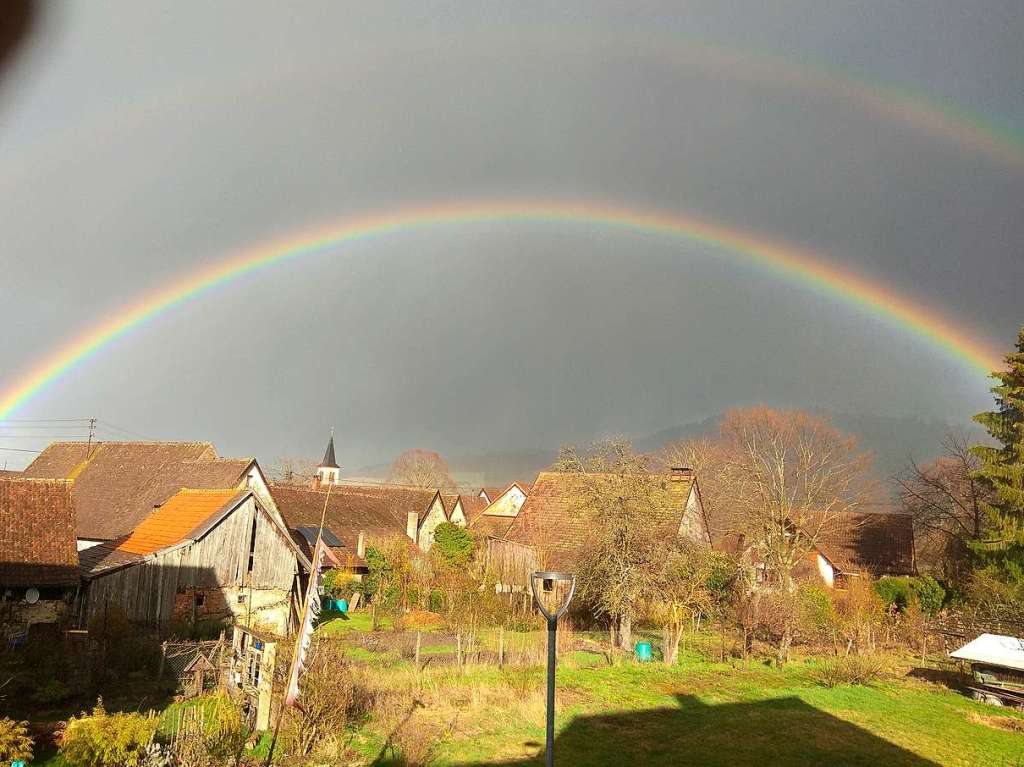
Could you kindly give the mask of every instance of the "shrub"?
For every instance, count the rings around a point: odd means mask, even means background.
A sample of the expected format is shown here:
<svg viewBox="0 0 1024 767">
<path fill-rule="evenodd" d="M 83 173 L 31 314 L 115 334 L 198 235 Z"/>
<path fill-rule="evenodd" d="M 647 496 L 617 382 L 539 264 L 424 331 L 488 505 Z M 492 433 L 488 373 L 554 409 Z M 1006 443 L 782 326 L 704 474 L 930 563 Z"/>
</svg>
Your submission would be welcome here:
<svg viewBox="0 0 1024 767">
<path fill-rule="evenodd" d="M 868 655 L 851 655 L 824 661 L 815 676 L 818 684 L 831 688 L 843 684 L 868 685 L 882 678 L 886 670 L 884 662 L 878 656 Z"/>
<path fill-rule="evenodd" d="M 143 764 L 149 746 L 157 727 L 157 719 L 153 716 L 125 713 L 107 714 L 99 700 L 91 715 L 70 718 L 62 738 L 60 753 L 65 763 L 71 767 L 138 767 Z"/>
<path fill-rule="evenodd" d="M 475 551 L 475 541 L 468 530 L 452 523 L 442 523 L 434 530 L 434 539 L 431 554 L 444 565 L 450 567 L 464 567 L 471 562 Z"/>
<path fill-rule="evenodd" d="M 915 578 L 901 577 L 884 577 L 875 582 L 875 588 L 886 607 L 903 613 L 915 601 L 925 613 L 932 616 L 938 613 L 943 607 L 946 597 L 945 589 L 932 577 L 927 575 Z"/>
<path fill-rule="evenodd" d="M 945 589 L 931 576 L 925 575 L 912 580 L 910 586 L 922 611 L 929 616 L 934 616 L 941 610 L 945 602 L 946 594 Z"/>
<path fill-rule="evenodd" d="M 911 594 L 909 578 L 886 576 L 877 580 L 874 585 L 876 591 L 887 609 L 894 609 L 902 612 L 910 604 Z"/>
<path fill-rule="evenodd" d="M 0 717 L 0 762 L 5 763 L 20 759 L 27 762 L 31 760 L 33 742 L 28 733 L 28 723 Z"/>
<path fill-rule="evenodd" d="M 30 696 L 33 702 L 43 705 L 58 703 L 67 699 L 70 695 L 70 691 L 66 684 L 57 679 L 50 679 L 35 689 Z"/>
</svg>

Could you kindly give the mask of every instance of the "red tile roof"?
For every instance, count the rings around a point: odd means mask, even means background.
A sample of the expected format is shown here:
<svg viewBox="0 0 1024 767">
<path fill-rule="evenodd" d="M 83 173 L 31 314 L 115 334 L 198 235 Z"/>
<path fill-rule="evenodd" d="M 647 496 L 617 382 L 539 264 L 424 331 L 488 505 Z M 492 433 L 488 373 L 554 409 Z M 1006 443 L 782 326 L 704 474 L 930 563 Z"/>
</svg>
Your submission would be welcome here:
<svg viewBox="0 0 1024 767">
<path fill-rule="evenodd" d="M 49 481 L 25 479 L 0 479 L 0 587 L 27 587 L 72 585 L 78 582 L 78 561 L 75 532 L 75 517 L 70 483 L 62 481 Z"/>
<path fill-rule="evenodd" d="M 94 442 L 90 450 L 85 442 L 54 442 L 24 472 L 26 477 L 75 479 L 73 493 L 77 517 L 77 534 L 79 538 L 109 540 L 128 534 L 160 504 L 184 487 L 214 489 L 241 486 L 252 459 L 219 459 L 211 443 L 202 442 Z"/>
<path fill-rule="evenodd" d="M 817 548 L 839 571 L 849 573 L 866 572 L 875 577 L 886 575 L 911 575 L 915 573 L 913 526 L 911 517 L 907 514 L 876 512 L 848 512 L 835 515 L 823 528 Z"/>
<path fill-rule="evenodd" d="M 620 476 L 611 474 L 582 476 L 568 473 L 544 472 L 539 475 L 519 513 L 513 520 L 503 537 L 517 543 L 533 546 L 538 553 L 543 567 L 552 568 L 568 567 L 573 563 L 589 533 L 587 499 L 590 492 L 587 482 L 602 481 L 612 485 L 621 481 Z M 663 529 L 666 536 L 677 536 L 693 484 L 693 477 L 674 478 L 666 475 L 659 478 L 652 490 L 651 509 L 654 523 Z"/>
<path fill-rule="evenodd" d="M 302 525 L 318 527 L 326 499 L 328 504 L 325 524 L 342 542 L 347 550 L 355 552 L 359 532 L 365 532 L 367 545 L 395 536 L 406 537 L 407 514 L 414 511 L 420 519 L 435 497 L 436 491 L 427 489 L 381 485 L 341 485 L 330 487 L 329 500 L 327 488 L 303 488 L 292 486 L 275 485 L 270 488 L 273 499 L 289 529 L 295 529 Z"/>
</svg>

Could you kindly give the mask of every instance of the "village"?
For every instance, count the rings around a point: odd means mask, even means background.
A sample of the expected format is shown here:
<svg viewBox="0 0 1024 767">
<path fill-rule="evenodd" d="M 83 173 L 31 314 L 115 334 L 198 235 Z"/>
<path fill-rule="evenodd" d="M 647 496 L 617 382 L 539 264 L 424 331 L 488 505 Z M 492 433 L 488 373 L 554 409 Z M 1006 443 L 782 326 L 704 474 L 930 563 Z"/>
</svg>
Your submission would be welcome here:
<svg viewBox="0 0 1024 767">
<path fill-rule="evenodd" d="M 25 469 L 0 475 L 2 630 L 0 700 L 25 744 L 65 765 L 164 764 L 412 764 L 470 763 L 459 743 L 498 737 L 470 722 L 492 710 L 510 727 L 537 728 L 544 601 L 566 599 L 554 578 L 569 577 L 580 594 L 559 622 L 558 661 L 573 682 L 557 691 L 558 709 L 578 711 L 559 739 L 566 764 L 617 764 L 586 749 L 594 723 L 643 692 L 681 672 L 680 686 L 710 677 L 831 690 L 852 686 L 860 695 L 939 700 L 991 731 L 986 753 L 1019 753 L 1024 707 L 1024 656 L 1019 615 L 972 590 L 982 576 L 963 577 L 970 560 L 931 531 L 917 501 L 940 484 L 948 496 L 931 502 L 963 502 L 968 474 L 949 477 L 950 455 L 901 480 L 903 504 L 879 504 L 866 457 L 851 439 L 817 416 L 756 406 L 727 414 L 720 438 L 683 441 L 653 455 L 638 454 L 623 440 L 605 440 L 584 451 L 567 445 L 549 471 L 502 486 L 457 487 L 439 455 L 418 449 L 399 456 L 388 480 L 347 479 L 338 463 L 333 432 L 316 469 L 307 473 L 290 461 L 268 473 L 255 458 L 224 458 L 210 442 L 80 441 L 50 443 Z M 857 717 L 858 727 L 809 708 L 784 727 L 822 726 L 857 744 L 852 751 L 889 764 L 930 764 Z M 815 759 L 829 749 L 794 732 L 772 745 L 779 764 Z M 686 728 L 705 717 L 680 697 L 682 709 L 627 717 L 659 732 L 672 720 Z M 649 764 L 673 764 L 690 737 L 670 732 L 668 745 L 633 742 Z M 574 692 L 589 677 L 619 686 L 620 705 Z M 505 760 L 535 757 L 538 748 L 513 740 L 499 748 Z M 734 706 L 760 705 L 742 695 Z"/>
<path fill-rule="evenodd" d="M 0 24 L 0 767 L 1024 767 L 1024 2 L 1017 0 L 560 1 L 530 2 L 216 0 L 211 2 L 3 0 Z"/>
</svg>

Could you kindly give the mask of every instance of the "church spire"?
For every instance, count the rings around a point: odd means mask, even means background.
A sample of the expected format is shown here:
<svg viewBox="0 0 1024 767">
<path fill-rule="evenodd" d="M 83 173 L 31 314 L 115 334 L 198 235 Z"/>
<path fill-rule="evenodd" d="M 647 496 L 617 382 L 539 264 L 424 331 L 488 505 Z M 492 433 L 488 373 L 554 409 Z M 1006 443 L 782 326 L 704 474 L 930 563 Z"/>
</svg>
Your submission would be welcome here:
<svg viewBox="0 0 1024 767">
<path fill-rule="evenodd" d="M 335 485 L 340 484 L 340 468 L 337 463 L 335 454 L 334 435 L 334 429 L 332 428 L 330 438 L 322 461 L 320 465 L 317 469 L 317 484 L 321 486 L 326 485 Z"/>
</svg>

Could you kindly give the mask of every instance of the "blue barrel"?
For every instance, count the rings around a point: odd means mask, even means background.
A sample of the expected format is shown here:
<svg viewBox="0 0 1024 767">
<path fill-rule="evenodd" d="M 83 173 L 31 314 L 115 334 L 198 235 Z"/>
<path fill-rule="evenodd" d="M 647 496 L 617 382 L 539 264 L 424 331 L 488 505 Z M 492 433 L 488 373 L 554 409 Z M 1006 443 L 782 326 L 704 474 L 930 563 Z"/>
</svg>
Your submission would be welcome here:
<svg viewBox="0 0 1024 767">
<path fill-rule="evenodd" d="M 653 657 L 652 650 L 652 646 L 650 642 L 638 642 L 635 646 L 635 656 L 638 662 L 647 662 L 651 661 Z"/>
<path fill-rule="evenodd" d="M 335 599 L 335 608 L 338 612 L 343 613 L 347 613 L 348 609 L 348 604 L 347 600 L 343 599 Z"/>
</svg>

